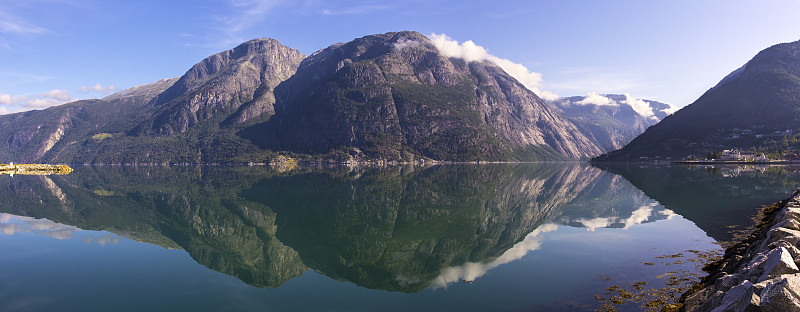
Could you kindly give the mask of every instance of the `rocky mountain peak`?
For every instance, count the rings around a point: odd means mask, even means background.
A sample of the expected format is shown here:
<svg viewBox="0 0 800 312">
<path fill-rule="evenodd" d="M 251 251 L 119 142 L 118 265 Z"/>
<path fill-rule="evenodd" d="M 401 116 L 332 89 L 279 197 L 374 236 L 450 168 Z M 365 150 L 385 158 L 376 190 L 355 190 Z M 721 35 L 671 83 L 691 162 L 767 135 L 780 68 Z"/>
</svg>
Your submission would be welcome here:
<svg viewBox="0 0 800 312">
<path fill-rule="evenodd" d="M 294 49 L 284 46 L 274 39 L 265 38 L 251 40 L 232 49 L 215 54 L 196 64 L 168 89 L 156 97 L 152 102 L 154 106 L 160 107 L 152 123 L 148 123 L 138 128 L 139 133 L 151 133 L 159 135 L 168 135 L 185 132 L 193 126 L 205 120 L 218 119 L 234 124 L 239 124 L 263 114 L 273 115 L 275 99 L 272 91 L 278 84 L 292 76 L 305 55 Z"/>
</svg>

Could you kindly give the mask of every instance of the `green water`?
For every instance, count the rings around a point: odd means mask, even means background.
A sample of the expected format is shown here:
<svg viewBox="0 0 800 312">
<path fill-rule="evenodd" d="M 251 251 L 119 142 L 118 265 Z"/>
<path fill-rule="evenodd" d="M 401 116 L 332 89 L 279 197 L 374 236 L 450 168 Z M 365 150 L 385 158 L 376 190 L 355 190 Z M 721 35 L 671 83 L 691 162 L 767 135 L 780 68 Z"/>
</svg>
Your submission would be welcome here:
<svg viewBox="0 0 800 312">
<path fill-rule="evenodd" d="M 578 311 L 598 308 L 594 296 L 615 282 L 647 281 L 650 288 L 664 284 L 657 276 L 675 268 L 645 265 L 657 257 L 689 250 L 720 250 L 713 242 L 730 239 L 729 227 L 747 225 L 759 206 L 784 198 L 800 185 L 800 176 L 790 167 L 756 168 L 711 168 L 618 166 L 600 169 L 584 164 L 459 165 L 378 169 L 301 169 L 283 173 L 264 167 L 80 167 L 67 176 L 0 176 L 0 299 L 1 311 L 429 311 Z M 620 310 L 639 310 L 638 303 L 620 306 Z M 676 266 L 695 271 L 689 264 Z"/>
</svg>

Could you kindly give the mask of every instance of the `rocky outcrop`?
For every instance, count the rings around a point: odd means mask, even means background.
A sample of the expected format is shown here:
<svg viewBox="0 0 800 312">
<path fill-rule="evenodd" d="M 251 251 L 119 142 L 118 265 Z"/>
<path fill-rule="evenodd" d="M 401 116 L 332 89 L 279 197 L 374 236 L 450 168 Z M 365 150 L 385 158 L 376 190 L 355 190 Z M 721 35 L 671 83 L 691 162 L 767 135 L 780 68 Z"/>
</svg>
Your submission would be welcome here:
<svg viewBox="0 0 800 312">
<path fill-rule="evenodd" d="M 800 270 L 798 266 L 800 260 L 800 189 L 788 199 L 778 204 L 775 208 L 780 208 L 765 220 L 765 225 L 744 241 L 727 249 L 724 259 L 714 264 L 712 273 L 701 283 L 707 286 L 690 295 L 685 295 L 683 310 L 700 312 L 755 311 L 800 311 Z"/>
</svg>

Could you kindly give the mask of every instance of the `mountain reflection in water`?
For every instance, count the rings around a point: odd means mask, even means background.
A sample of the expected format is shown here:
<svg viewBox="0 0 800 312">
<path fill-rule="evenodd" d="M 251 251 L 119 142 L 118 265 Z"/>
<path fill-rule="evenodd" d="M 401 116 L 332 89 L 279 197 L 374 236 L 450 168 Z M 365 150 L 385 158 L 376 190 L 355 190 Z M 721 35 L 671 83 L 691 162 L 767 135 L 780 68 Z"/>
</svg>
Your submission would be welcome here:
<svg viewBox="0 0 800 312">
<path fill-rule="evenodd" d="M 523 164 L 515 165 L 448 165 L 418 168 L 300 170 L 282 173 L 263 167 L 77 167 L 70 176 L 0 177 L 0 196 L 14 201 L 0 201 L 0 228 L 4 234 L 33 230 L 59 238 L 79 229 L 104 230 L 145 243 L 187 251 L 195 261 L 213 270 L 237 277 L 248 284 L 265 288 L 275 288 L 311 269 L 336 280 L 347 281 L 366 288 L 415 293 L 427 287 L 442 288 L 457 282 L 472 282 L 498 266 L 514 261 L 539 248 L 539 235 L 562 226 L 583 227 L 592 232 L 599 228 L 628 228 L 636 224 L 671 218 L 675 213 L 688 217 L 707 232 L 718 231 L 702 227 L 709 223 L 687 196 L 705 196 L 704 205 L 731 194 L 724 179 L 731 179 L 717 171 L 680 168 L 661 168 L 656 171 L 632 168 L 607 168 L 615 173 L 582 164 Z M 796 173 L 774 170 L 769 183 L 750 176 L 760 186 L 743 192 L 749 197 L 770 201 L 792 191 Z M 718 196 L 716 187 L 727 190 Z"/>
</svg>

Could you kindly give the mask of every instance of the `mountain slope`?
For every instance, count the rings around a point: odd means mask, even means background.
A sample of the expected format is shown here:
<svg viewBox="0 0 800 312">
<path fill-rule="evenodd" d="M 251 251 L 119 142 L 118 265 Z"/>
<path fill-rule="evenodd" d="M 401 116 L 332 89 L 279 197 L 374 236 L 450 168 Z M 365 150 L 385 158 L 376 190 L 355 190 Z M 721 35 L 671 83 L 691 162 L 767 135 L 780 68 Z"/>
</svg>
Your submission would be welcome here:
<svg viewBox="0 0 800 312">
<path fill-rule="evenodd" d="M 800 128 L 800 41 L 775 45 L 760 52 L 744 66 L 727 76 L 716 86 L 709 90 L 694 102 L 650 128 L 622 149 L 597 158 L 601 160 L 620 161 L 671 157 L 673 159 L 694 155 L 704 156 L 709 151 L 716 152 L 732 148 L 761 150 L 767 152 L 774 152 L 784 148 L 797 147 L 796 139 L 790 136 Z"/>
<path fill-rule="evenodd" d="M 118 93 L 99 100 L 86 100 L 74 102 L 47 109 L 0 116 L 0 138 L 6 139 L 0 151 L 0 159 L 11 161 L 26 162 L 56 160 L 69 162 L 71 158 L 61 155 L 74 153 L 84 141 L 101 139 L 102 135 L 92 139 L 94 135 L 124 131 L 136 125 L 137 120 L 144 120 L 148 116 L 145 104 L 157 94 L 163 92 L 178 79 L 166 79 Z"/>
<path fill-rule="evenodd" d="M 559 109 L 560 113 L 575 124 L 582 132 L 606 152 L 615 150 L 622 147 L 651 126 L 657 123 L 672 112 L 673 108 L 671 105 L 655 101 L 635 99 L 627 95 L 606 94 L 604 95 L 576 96 L 562 98 L 549 102 Z"/>
<path fill-rule="evenodd" d="M 302 62 L 296 74 L 276 89 L 284 100 L 279 105 L 284 112 L 277 127 L 279 148 L 304 153 L 325 153 L 334 149 L 369 158 L 404 159 L 421 156 L 441 160 L 527 160 L 588 157 L 600 151 L 568 121 L 496 65 L 488 62 L 466 62 L 461 59 L 443 57 L 426 36 L 413 32 L 398 32 L 363 37 L 344 44 L 337 44 L 316 53 Z"/>
</svg>

